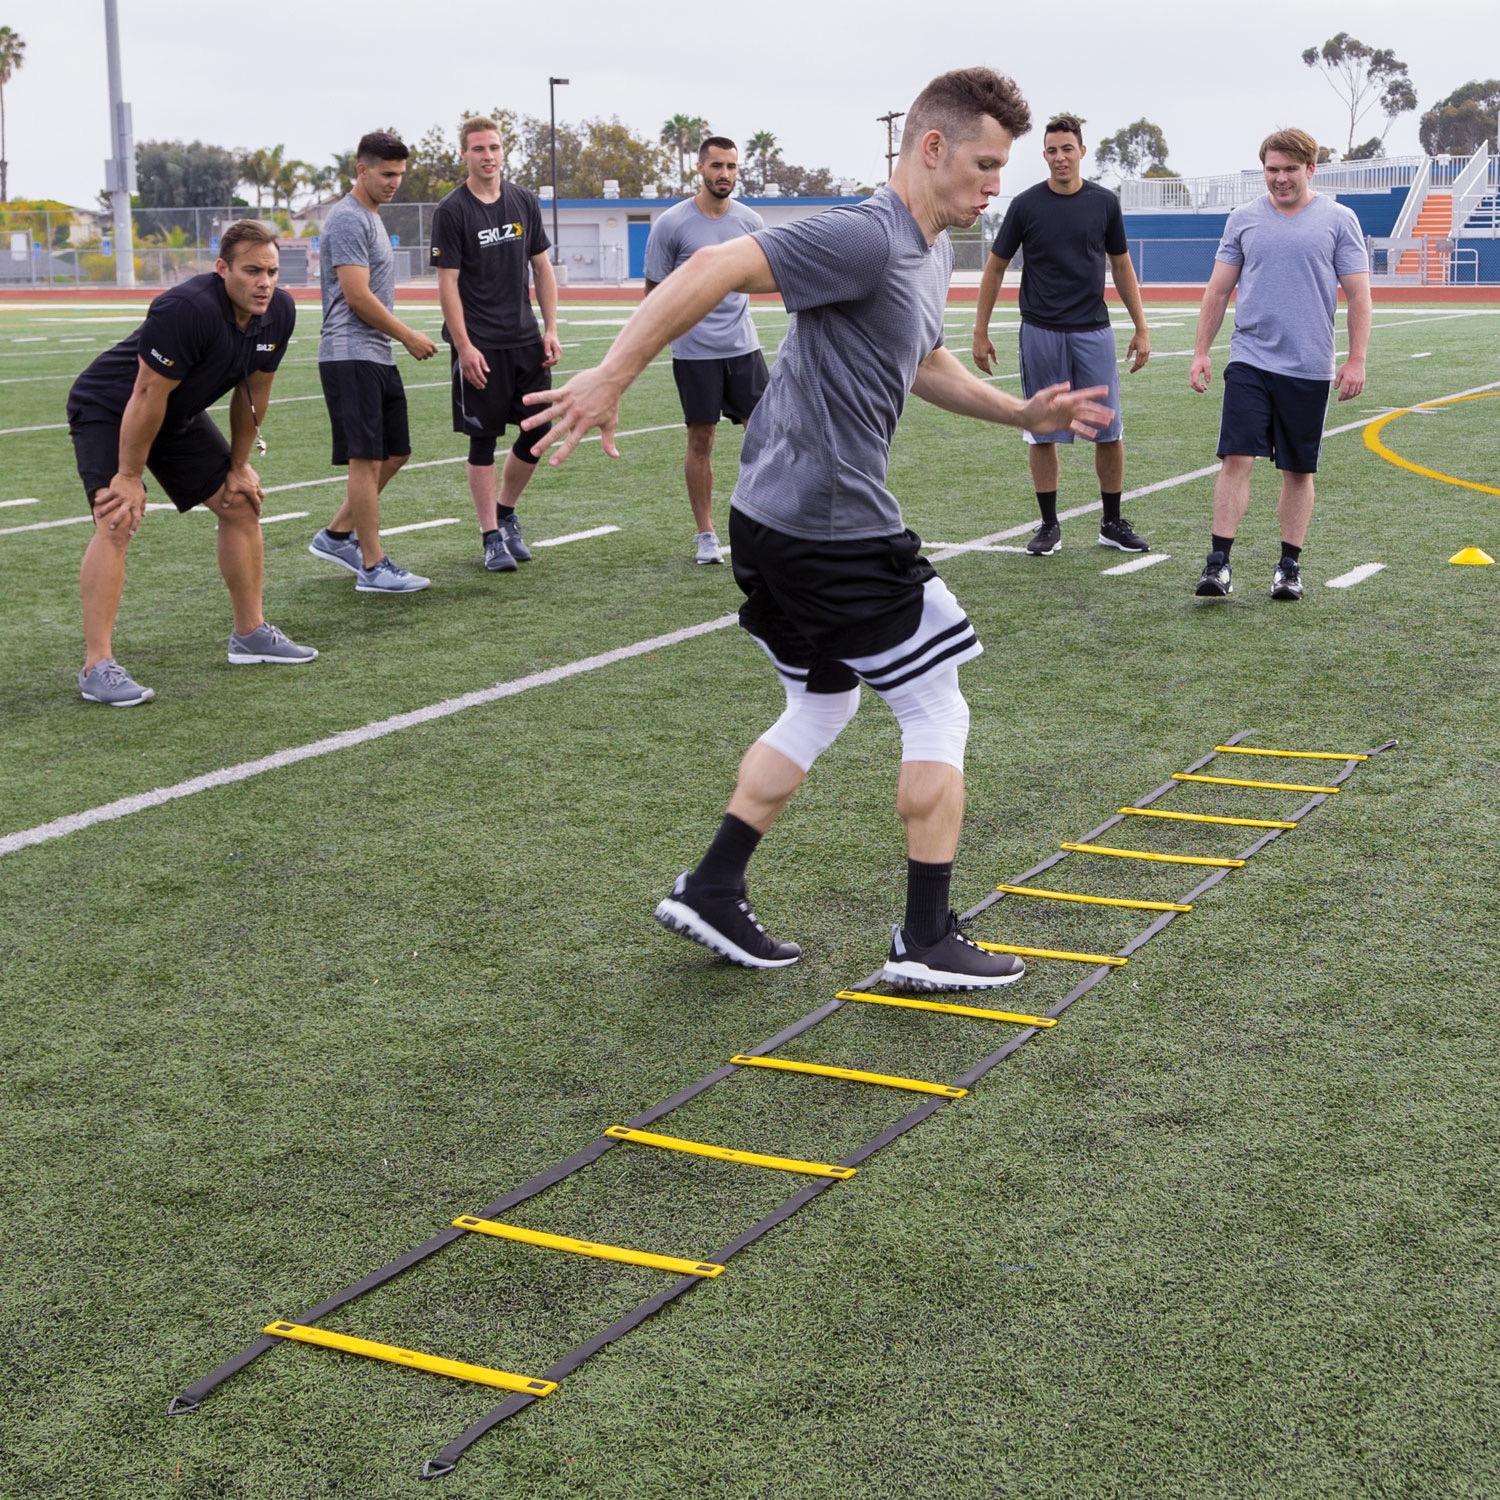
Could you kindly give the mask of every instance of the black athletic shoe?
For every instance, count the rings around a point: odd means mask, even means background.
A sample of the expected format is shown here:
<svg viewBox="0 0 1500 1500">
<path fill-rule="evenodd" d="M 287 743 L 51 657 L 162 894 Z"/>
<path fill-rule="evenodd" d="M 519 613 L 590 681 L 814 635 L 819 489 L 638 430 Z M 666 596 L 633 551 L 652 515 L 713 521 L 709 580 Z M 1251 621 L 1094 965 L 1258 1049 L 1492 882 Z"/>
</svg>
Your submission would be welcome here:
<svg viewBox="0 0 1500 1500">
<path fill-rule="evenodd" d="M 1293 601 L 1303 598 L 1303 585 L 1300 574 L 1300 566 L 1297 560 L 1285 556 L 1280 559 L 1274 573 L 1270 597 L 1274 600 Z"/>
<path fill-rule="evenodd" d="M 1195 590 L 1198 597 L 1221 598 L 1229 596 L 1233 593 L 1230 563 L 1226 554 L 1216 550 L 1208 554 L 1205 565 Z"/>
<path fill-rule="evenodd" d="M 950 991 L 996 988 L 1018 981 L 1025 973 L 1024 963 L 1016 956 L 987 952 L 963 934 L 956 915 L 950 911 L 947 932 L 932 945 L 922 949 L 911 942 L 903 928 L 894 926 L 890 955 L 881 973 L 881 979 L 890 984 L 917 991 Z"/>
<path fill-rule="evenodd" d="M 1057 554 L 1061 549 L 1061 538 L 1060 525 L 1056 523 L 1048 524 L 1042 523 L 1024 548 L 1028 554 L 1035 556 L 1049 556 Z"/>
<path fill-rule="evenodd" d="M 796 963 L 802 951 L 797 943 L 776 941 L 767 934 L 749 905 L 746 894 L 722 895 L 687 891 L 689 872 L 684 872 L 676 881 L 669 897 L 658 904 L 654 917 L 668 929 L 697 942 L 738 965 L 755 969 L 780 968 Z"/>
<path fill-rule="evenodd" d="M 1101 522 L 1098 540 L 1100 545 L 1117 549 L 1129 553 L 1144 553 L 1150 550 L 1149 543 L 1134 531 L 1129 521 L 1123 517 L 1112 521 Z"/>
</svg>

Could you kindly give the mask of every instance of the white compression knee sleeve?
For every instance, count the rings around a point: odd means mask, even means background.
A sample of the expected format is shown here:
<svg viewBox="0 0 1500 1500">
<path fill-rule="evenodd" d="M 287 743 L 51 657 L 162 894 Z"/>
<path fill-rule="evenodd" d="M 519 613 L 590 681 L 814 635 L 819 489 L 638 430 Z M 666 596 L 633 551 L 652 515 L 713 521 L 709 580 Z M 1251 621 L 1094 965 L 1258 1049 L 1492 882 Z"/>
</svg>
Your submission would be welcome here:
<svg viewBox="0 0 1500 1500">
<path fill-rule="evenodd" d="M 950 764 L 962 772 L 970 721 L 968 706 L 959 688 L 957 667 L 948 667 L 879 693 L 895 714 L 902 729 L 902 761 L 930 761 Z"/>
<path fill-rule="evenodd" d="M 821 753 L 833 743 L 857 711 L 859 700 L 859 687 L 840 693 L 810 693 L 803 684 L 782 680 L 788 702 L 782 717 L 759 739 L 784 755 L 806 773 Z"/>
</svg>

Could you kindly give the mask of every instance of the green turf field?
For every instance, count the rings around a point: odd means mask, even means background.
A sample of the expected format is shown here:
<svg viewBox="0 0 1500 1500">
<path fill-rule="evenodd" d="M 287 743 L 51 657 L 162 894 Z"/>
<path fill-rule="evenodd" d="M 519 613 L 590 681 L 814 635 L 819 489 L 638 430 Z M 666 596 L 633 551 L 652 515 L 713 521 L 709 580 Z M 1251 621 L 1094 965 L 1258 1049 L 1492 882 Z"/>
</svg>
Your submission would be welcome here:
<svg viewBox="0 0 1500 1500">
<path fill-rule="evenodd" d="M 891 479 L 915 530 L 951 552 L 941 566 L 989 648 L 962 676 L 972 707 L 970 801 L 954 896 L 966 908 L 1241 730 L 1263 746 L 1348 752 L 1400 740 L 987 1078 L 471 1450 L 452 1476 L 423 1488 L 419 1468 L 503 1394 L 315 1348 L 277 1347 L 186 1416 L 166 1417 L 168 1399 L 256 1338 L 823 1004 L 878 966 L 903 897 L 894 722 L 872 695 L 757 857 L 752 893 L 763 921 L 807 950 L 792 970 L 748 974 L 662 932 L 649 912 L 716 825 L 741 750 L 781 709 L 759 649 L 724 621 L 738 601 L 729 568 L 695 568 L 671 370 L 655 365 L 627 398 L 618 463 L 591 445 L 531 486 L 522 516 L 537 559 L 510 577 L 483 572 L 442 370 L 405 360 L 416 450 L 382 514 L 391 552 L 434 584 L 411 598 L 368 597 L 306 546 L 337 505 L 306 306 L 265 429 L 267 616 L 323 655 L 306 669 L 232 669 L 209 517 L 151 512 L 134 543 L 116 654 L 159 698 L 125 713 L 80 702 L 77 579 L 83 505 L 61 412 L 71 374 L 139 320 L 139 308 L 0 306 L 0 1119 L 4 1120 L 0 1303 L 0 1497 L 723 1497 L 1475 1497 L 1500 1495 L 1496 807 L 1500 568 L 1450 566 L 1465 545 L 1500 556 L 1500 393 L 1395 418 L 1379 435 L 1392 454 L 1483 490 L 1422 476 L 1368 450 L 1360 428 L 1389 408 L 1500 389 L 1500 307 L 1377 307 L 1367 393 L 1330 411 L 1301 604 L 1273 604 L 1274 478 L 1259 471 L 1227 604 L 1194 600 L 1209 524 L 1217 402 L 1187 390 L 1195 308 L 1152 306 L 1154 359 L 1126 388 L 1128 516 L 1168 560 L 1121 576 L 1083 514 L 1050 560 L 1017 555 L 1035 519 L 1019 435 L 911 405 L 895 444 Z M 473 1236 L 326 1321 L 338 1331 L 533 1375 L 665 1284 L 664 1275 Z M 723 1245 L 793 1190 L 767 1172 L 625 1146 L 510 1216 L 524 1226 L 697 1259 Z M 834 1162 L 911 1106 L 866 1085 L 743 1070 L 658 1128 L 752 1150 Z M 850 1005 L 788 1051 L 808 1060 L 946 1082 L 1009 1034 L 983 1022 Z M 987 940 L 1111 953 L 1145 925 L 1142 914 L 1005 899 L 975 929 Z M 26 845 L 8 837 L 500 685 L 518 690 Z M 1042 884 L 1169 900 L 1202 874 L 1073 857 Z M 1232 856 L 1253 831 L 1169 824 L 1114 830 L 1116 845 Z M 1185 786 L 1162 807 L 1275 819 L 1304 795 Z M 598 360 L 627 308 L 564 307 L 565 371 Z M 1080 978 L 1079 966 L 1041 960 L 996 1004 L 1039 1014 Z M 1064 454 L 1062 509 L 1097 501 L 1087 449 Z M 1219 763 L 1215 773 L 1318 782 L 1317 762 Z M 721 519 L 739 438 L 719 437 Z M 966 360 L 971 309 L 953 305 L 948 336 Z M 1324 585 L 1370 563 L 1383 569 L 1348 588 Z M 757 312 L 770 351 L 786 318 Z"/>
</svg>

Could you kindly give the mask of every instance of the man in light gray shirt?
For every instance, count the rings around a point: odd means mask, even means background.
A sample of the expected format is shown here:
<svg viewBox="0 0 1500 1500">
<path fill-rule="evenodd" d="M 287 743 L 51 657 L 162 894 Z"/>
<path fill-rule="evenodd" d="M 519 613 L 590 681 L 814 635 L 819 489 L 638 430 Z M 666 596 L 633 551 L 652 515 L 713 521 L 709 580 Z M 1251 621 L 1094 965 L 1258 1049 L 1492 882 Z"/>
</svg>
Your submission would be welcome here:
<svg viewBox="0 0 1500 1500">
<path fill-rule="evenodd" d="M 540 449 L 559 444 L 559 463 L 597 426 L 605 453 L 615 457 L 620 396 L 669 340 L 684 335 L 729 293 L 780 292 L 793 321 L 746 439 L 730 518 L 734 577 L 746 596 L 739 619 L 771 661 L 785 692 L 786 712 L 743 756 L 733 796 L 709 849 L 655 910 L 662 924 L 744 967 L 780 969 L 799 960 L 800 946 L 770 937 L 748 905 L 747 870 L 752 855 L 818 758 L 855 715 L 862 681 L 891 707 L 903 732 L 897 811 L 905 825 L 908 858 L 906 921 L 894 930 L 883 980 L 915 990 L 990 989 L 1020 979 L 1025 967 L 1015 957 L 983 950 L 963 934 L 948 899 L 963 810 L 968 708 L 958 686 L 957 666 L 982 651 L 967 614 L 926 560 L 885 482 L 890 446 L 908 392 L 956 414 L 1043 432 L 1068 427 L 1089 438 L 1114 417 L 1094 389 L 1046 388 L 1024 402 L 977 379 L 943 345 L 943 320 L 953 255 L 946 229 L 973 226 L 998 189 L 1014 138 L 1030 128 L 1030 110 L 1012 80 L 974 67 L 935 78 L 910 106 L 900 156 L 889 185 L 867 201 L 703 250 L 643 303 L 598 366 L 555 390 L 526 397 L 539 411 L 523 425 L 555 424 Z"/>
<path fill-rule="evenodd" d="M 317 533 L 308 550 L 355 573 L 357 592 L 409 593 L 426 588 L 431 580 L 396 566 L 385 553 L 379 535 L 379 500 L 385 486 L 411 455 L 406 398 L 390 344 L 394 337 L 419 361 L 432 357 L 437 346 L 428 335 L 413 330 L 394 316 L 395 258 L 378 208 L 394 198 L 404 175 L 409 148 L 388 132 L 370 132 L 358 144 L 355 188 L 329 211 L 321 232 L 320 275 L 324 316 L 319 346 L 319 371 L 333 433 L 333 464 L 349 466 L 347 496 L 329 525 Z"/>
<path fill-rule="evenodd" d="M 1249 503 L 1251 473 L 1256 457 L 1270 457 L 1281 474 L 1279 513 L 1282 549 L 1272 580 L 1271 599 L 1294 602 L 1303 596 L 1300 559 L 1312 512 L 1324 417 L 1332 379 L 1342 403 L 1362 393 L 1372 312 L 1367 257 L 1359 221 L 1351 210 L 1311 190 L 1319 147 L 1305 131 L 1284 128 L 1267 137 L 1259 148 L 1268 194 L 1230 212 L 1200 313 L 1189 383 L 1196 392 L 1206 392 L 1211 376 L 1210 350 L 1237 284 L 1239 288 L 1224 393 L 1218 455 L 1223 462 L 1215 483 L 1211 548 L 1195 591 L 1200 598 L 1226 598 L 1232 593 L 1230 550 Z M 1335 375 L 1335 315 L 1340 287 L 1348 300 L 1348 357 Z"/>
<path fill-rule="evenodd" d="M 696 527 L 695 559 L 698 564 L 723 564 L 723 553 L 712 523 L 713 468 L 712 453 L 721 414 L 742 425 L 747 422 L 766 387 L 768 373 L 745 293 L 731 292 L 694 327 L 672 342 L 673 368 L 689 436 L 684 475 Z M 761 216 L 732 198 L 739 168 L 736 143 L 714 135 L 702 142 L 697 156 L 701 185 L 695 196 L 667 210 L 653 222 L 645 251 L 645 289 L 647 295 L 699 249 L 763 230 Z"/>
</svg>

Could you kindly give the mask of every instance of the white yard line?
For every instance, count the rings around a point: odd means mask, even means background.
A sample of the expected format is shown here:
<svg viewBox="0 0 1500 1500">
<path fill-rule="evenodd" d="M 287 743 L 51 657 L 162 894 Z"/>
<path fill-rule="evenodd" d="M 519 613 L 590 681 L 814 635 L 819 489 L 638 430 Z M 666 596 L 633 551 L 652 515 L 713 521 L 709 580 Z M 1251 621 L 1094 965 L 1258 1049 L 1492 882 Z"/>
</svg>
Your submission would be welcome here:
<svg viewBox="0 0 1500 1500">
<path fill-rule="evenodd" d="M 1386 565 L 1382 563 L 1367 563 L 1337 577 L 1325 581 L 1325 586 L 1340 589 L 1352 587 L 1384 570 Z"/>
<path fill-rule="evenodd" d="M 391 527 L 380 527 L 380 535 L 385 536 L 447 526 L 460 523 L 460 518 L 450 517 Z"/>
<path fill-rule="evenodd" d="M 1158 552 L 1134 558 L 1131 560 L 1103 570 L 1101 576 L 1105 577 L 1126 575 L 1143 570 L 1161 562 L 1169 560 L 1170 554 Z"/>
</svg>

